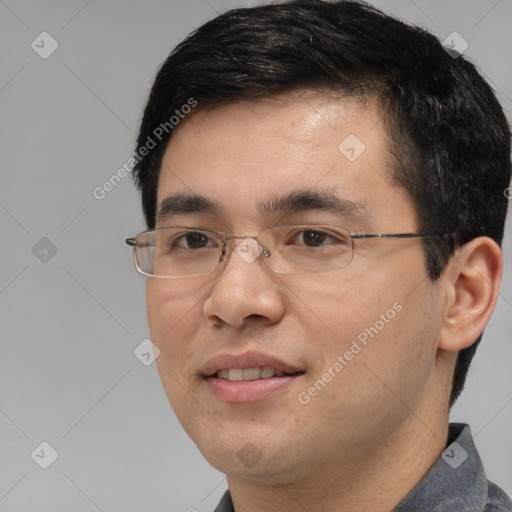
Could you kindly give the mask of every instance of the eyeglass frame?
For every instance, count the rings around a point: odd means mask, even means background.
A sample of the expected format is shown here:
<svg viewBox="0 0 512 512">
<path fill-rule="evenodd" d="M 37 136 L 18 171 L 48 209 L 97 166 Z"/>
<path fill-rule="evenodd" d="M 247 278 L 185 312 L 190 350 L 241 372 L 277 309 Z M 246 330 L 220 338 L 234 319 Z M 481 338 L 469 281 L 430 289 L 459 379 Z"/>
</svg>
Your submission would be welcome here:
<svg viewBox="0 0 512 512">
<path fill-rule="evenodd" d="M 454 236 L 454 233 L 445 233 L 433 234 L 417 232 L 415 233 L 381 233 L 372 234 L 364 233 L 357 233 L 353 234 L 349 227 L 338 224 L 301 223 L 297 224 L 290 224 L 278 225 L 262 229 L 255 235 L 227 235 L 226 233 L 210 229 L 204 228 L 185 226 L 172 226 L 155 228 L 138 233 L 135 237 L 130 237 L 125 239 L 125 243 L 129 246 L 133 248 L 134 259 L 137 273 L 149 277 L 163 279 L 176 279 L 192 277 L 197 277 L 212 274 L 216 271 L 227 254 L 227 241 L 235 239 L 251 239 L 256 241 L 261 249 L 260 255 L 266 267 L 273 273 L 291 275 L 300 275 L 317 274 L 323 272 L 297 273 L 291 273 L 274 271 L 265 263 L 264 256 L 271 257 L 266 253 L 271 252 L 261 244 L 258 238 L 261 232 L 283 227 L 318 226 L 331 226 L 346 229 L 350 234 L 350 240 L 365 239 L 405 239 L 437 237 Z M 216 266 L 212 271 L 195 274 L 191 274 L 176 276 L 163 276 L 151 274 L 143 271 L 140 266 L 136 253 L 137 242 L 136 241 L 137 237 L 153 232 L 167 229 L 181 229 L 203 231 L 220 235 L 222 246 L 220 257 Z M 352 264 L 355 252 L 355 247 L 352 242 L 352 258 L 349 264 L 338 269 L 325 270 L 325 272 L 346 268 Z"/>
</svg>

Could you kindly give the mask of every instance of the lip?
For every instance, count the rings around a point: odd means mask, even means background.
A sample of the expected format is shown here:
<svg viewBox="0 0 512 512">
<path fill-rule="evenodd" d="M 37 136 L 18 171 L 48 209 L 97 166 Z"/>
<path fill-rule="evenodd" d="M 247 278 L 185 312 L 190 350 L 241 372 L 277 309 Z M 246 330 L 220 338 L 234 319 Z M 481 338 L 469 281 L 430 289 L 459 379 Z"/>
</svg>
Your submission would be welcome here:
<svg viewBox="0 0 512 512">
<path fill-rule="evenodd" d="M 207 361 L 202 371 L 204 377 L 209 390 L 221 401 L 234 404 L 260 401 L 270 397 L 289 386 L 295 380 L 303 375 L 304 371 L 297 367 L 289 364 L 276 357 L 256 352 L 247 352 L 239 355 L 229 354 L 220 354 Z M 216 373 L 220 370 L 235 368 L 253 368 L 255 367 L 272 367 L 288 374 L 298 374 L 278 376 L 250 381 L 230 381 L 216 377 Z"/>
<path fill-rule="evenodd" d="M 258 367 L 271 367 L 289 374 L 303 371 L 302 369 L 286 363 L 280 359 L 263 353 L 255 352 L 246 352 L 238 355 L 225 353 L 216 356 L 208 360 L 202 369 L 202 374 L 206 377 L 212 377 L 220 370 L 235 368 L 240 368 L 242 369 Z"/>
</svg>

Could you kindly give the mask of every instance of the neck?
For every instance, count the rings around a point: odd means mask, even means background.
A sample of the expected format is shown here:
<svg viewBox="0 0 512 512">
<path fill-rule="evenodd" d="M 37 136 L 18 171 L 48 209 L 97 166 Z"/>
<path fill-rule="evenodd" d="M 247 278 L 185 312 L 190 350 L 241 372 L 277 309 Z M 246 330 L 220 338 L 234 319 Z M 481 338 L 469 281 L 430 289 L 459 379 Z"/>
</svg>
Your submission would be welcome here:
<svg viewBox="0 0 512 512">
<path fill-rule="evenodd" d="M 422 478 L 440 456 L 445 447 L 448 433 L 448 414 L 429 414 L 424 410 L 423 413 L 411 413 L 408 417 L 393 434 L 350 459 L 340 457 L 335 463 L 310 468 L 293 481 L 285 481 L 277 476 L 269 476 L 265 483 L 257 482 L 241 477 L 230 475 L 227 479 L 236 512 L 295 512 L 299 510 L 321 510 L 325 512 L 347 512 L 356 510 L 360 512 L 388 512 L 394 509 Z M 428 424 L 421 418 L 436 418 Z"/>
</svg>

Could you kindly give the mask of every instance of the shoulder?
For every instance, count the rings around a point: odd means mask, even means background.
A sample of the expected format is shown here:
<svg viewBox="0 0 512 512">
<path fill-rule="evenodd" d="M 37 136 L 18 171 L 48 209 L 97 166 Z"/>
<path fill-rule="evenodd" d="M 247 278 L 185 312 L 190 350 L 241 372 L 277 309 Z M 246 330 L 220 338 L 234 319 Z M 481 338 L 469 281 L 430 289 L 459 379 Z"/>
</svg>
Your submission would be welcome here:
<svg viewBox="0 0 512 512">
<path fill-rule="evenodd" d="M 486 505 L 483 512 L 512 512 L 512 500 L 502 489 L 492 482 L 488 481 L 488 493 Z"/>
</svg>

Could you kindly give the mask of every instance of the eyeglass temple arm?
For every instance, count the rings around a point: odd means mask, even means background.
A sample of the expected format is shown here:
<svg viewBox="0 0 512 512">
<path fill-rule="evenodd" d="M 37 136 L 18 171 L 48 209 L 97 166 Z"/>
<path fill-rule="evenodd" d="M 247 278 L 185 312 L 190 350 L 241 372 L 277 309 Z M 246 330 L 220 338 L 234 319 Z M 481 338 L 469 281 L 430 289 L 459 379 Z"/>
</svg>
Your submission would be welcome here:
<svg viewBox="0 0 512 512">
<path fill-rule="evenodd" d="M 126 238 L 125 241 L 126 244 L 132 247 L 148 247 L 153 245 L 153 244 L 137 242 L 136 239 L 137 238 Z"/>
<path fill-rule="evenodd" d="M 439 234 L 417 233 L 402 233 L 400 234 L 355 234 L 351 235 L 352 240 L 353 239 L 380 238 L 413 238 L 432 237 L 436 237 L 449 236 L 452 234 L 446 233 Z"/>
</svg>

